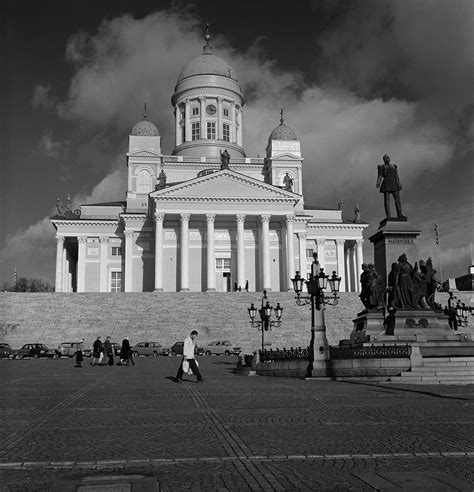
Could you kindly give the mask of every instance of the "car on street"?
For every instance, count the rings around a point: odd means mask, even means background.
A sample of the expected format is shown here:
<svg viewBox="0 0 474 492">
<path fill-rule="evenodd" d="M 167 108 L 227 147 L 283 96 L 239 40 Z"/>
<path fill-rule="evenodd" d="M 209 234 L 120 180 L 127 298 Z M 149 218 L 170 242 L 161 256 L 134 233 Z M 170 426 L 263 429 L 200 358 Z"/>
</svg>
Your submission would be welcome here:
<svg viewBox="0 0 474 492">
<path fill-rule="evenodd" d="M 236 355 L 241 352 L 241 347 L 233 344 L 229 341 L 212 341 L 203 347 L 205 355 Z"/>
<path fill-rule="evenodd" d="M 160 343 L 156 342 L 140 342 L 133 346 L 132 349 L 133 356 L 140 356 L 140 355 L 157 357 L 160 356 L 168 356 L 170 352 L 170 349 L 163 347 Z"/>
<path fill-rule="evenodd" d="M 111 342 L 112 348 L 113 348 L 113 352 L 115 356 L 119 356 L 121 351 L 121 344 L 116 342 Z"/>
<path fill-rule="evenodd" d="M 9 358 L 12 354 L 12 350 L 9 344 L 5 343 L 0 343 L 0 358 Z"/>
<path fill-rule="evenodd" d="M 171 354 L 176 355 L 183 355 L 183 350 L 184 342 L 180 341 L 181 342 L 176 342 L 171 348 Z M 203 355 L 204 353 L 204 348 L 195 346 L 195 355 Z"/>
<path fill-rule="evenodd" d="M 14 351 L 13 354 L 14 358 L 21 359 L 27 357 L 38 358 L 42 357 L 49 358 L 59 358 L 58 354 L 56 350 L 49 349 L 46 345 L 39 343 L 31 343 L 23 345 L 20 349 Z"/>
<path fill-rule="evenodd" d="M 59 357 L 74 357 L 81 342 L 63 342 L 57 347 L 56 351 Z M 83 356 L 90 357 L 91 353 L 90 349 L 83 349 Z"/>
</svg>

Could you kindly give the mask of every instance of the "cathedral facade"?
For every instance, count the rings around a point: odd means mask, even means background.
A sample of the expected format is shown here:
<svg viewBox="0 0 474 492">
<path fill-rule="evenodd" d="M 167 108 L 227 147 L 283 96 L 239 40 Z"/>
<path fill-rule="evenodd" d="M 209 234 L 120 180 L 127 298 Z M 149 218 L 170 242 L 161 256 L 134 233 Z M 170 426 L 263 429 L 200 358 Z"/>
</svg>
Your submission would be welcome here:
<svg viewBox="0 0 474 492">
<path fill-rule="evenodd" d="M 61 209 L 51 220 L 57 232 L 56 273 L 56 292 L 228 291 L 237 290 L 262 291 L 292 291 L 291 279 L 297 270 L 304 275 L 309 273 L 314 251 L 326 273 L 336 272 L 341 278 L 341 291 L 358 291 L 362 261 L 362 234 L 367 225 L 357 220 L 343 220 L 342 210 L 310 209 L 305 207 L 303 192 L 303 161 L 299 139 L 281 116 L 280 123 L 269 135 L 265 157 L 247 157 L 242 140 L 244 98 L 235 72 L 227 62 L 212 52 L 208 38 L 203 53 L 186 64 L 179 75 L 172 98 L 175 120 L 175 146 L 170 156 L 162 153 L 159 130 L 146 116 L 131 129 L 127 156 L 128 186 L 125 201 L 81 205 L 80 210 Z"/>
</svg>

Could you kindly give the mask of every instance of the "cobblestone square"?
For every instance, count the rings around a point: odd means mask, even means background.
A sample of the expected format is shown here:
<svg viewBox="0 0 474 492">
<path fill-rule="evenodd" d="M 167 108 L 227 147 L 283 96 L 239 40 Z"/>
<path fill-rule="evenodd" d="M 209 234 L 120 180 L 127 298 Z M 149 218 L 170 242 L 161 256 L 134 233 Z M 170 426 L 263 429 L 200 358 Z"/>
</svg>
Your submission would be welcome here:
<svg viewBox="0 0 474 492">
<path fill-rule="evenodd" d="M 258 490 L 474 490 L 474 386 L 400 386 L 384 384 L 239 376 L 234 373 L 236 357 L 200 357 L 199 363 L 206 382 L 197 385 L 192 375 L 182 385 L 172 382 L 180 359 L 175 357 L 148 358 L 140 357 L 132 367 L 91 367 L 86 359 L 83 369 L 74 368 L 72 359 L 48 360 L 0 360 L 1 385 L 0 408 L 0 490 L 88 490 L 226 490 L 235 491 Z"/>
</svg>

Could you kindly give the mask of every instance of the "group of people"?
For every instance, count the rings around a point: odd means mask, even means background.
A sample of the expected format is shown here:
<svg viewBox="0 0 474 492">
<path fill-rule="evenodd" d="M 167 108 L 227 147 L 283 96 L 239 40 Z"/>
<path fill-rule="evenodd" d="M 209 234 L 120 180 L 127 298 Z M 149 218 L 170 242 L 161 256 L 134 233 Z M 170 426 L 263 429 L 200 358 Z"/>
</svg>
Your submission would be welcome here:
<svg viewBox="0 0 474 492">
<path fill-rule="evenodd" d="M 99 335 L 93 343 L 92 354 L 92 360 L 90 363 L 91 366 L 101 366 L 106 365 L 111 366 L 115 365 L 115 353 L 114 346 L 110 340 L 110 336 L 107 336 L 103 343 Z M 123 339 L 120 352 L 120 360 L 116 365 L 135 365 L 133 358 L 133 354 L 130 345 L 129 338 L 128 336 Z M 83 337 L 77 348 L 76 355 L 75 367 L 82 367 L 82 363 L 84 358 L 84 339 Z M 107 357 L 107 362 L 104 362 L 104 357 Z"/>
</svg>

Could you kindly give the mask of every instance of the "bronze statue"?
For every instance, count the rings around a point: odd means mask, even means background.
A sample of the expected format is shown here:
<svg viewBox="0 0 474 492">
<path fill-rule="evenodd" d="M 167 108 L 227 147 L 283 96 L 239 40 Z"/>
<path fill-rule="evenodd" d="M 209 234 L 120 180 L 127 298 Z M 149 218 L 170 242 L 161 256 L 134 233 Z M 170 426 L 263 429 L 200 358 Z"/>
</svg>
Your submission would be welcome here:
<svg viewBox="0 0 474 492">
<path fill-rule="evenodd" d="M 365 308 L 368 310 L 371 308 L 370 301 L 370 285 L 371 285 L 369 269 L 367 263 L 361 264 L 362 272 L 360 276 L 361 292 L 359 296 Z"/>
<path fill-rule="evenodd" d="M 284 177 L 283 181 L 285 189 L 285 190 L 289 191 L 293 191 L 293 180 L 290 176 L 288 172 L 287 172 Z"/>
<path fill-rule="evenodd" d="M 368 265 L 364 263 L 362 266 L 362 272 L 360 277 L 361 289 L 361 294 L 359 296 L 367 311 L 381 309 L 384 305 L 385 283 L 382 276 L 376 271 L 374 264 L 370 263 Z"/>
<path fill-rule="evenodd" d="M 229 169 L 230 158 L 230 154 L 228 152 L 226 148 L 224 151 L 225 152 L 220 152 L 221 163 L 220 170 Z"/>
<path fill-rule="evenodd" d="M 397 214 L 398 219 L 406 220 L 406 216 L 403 215 L 402 210 L 400 196 L 400 191 L 402 187 L 399 180 L 397 165 L 390 164 L 390 158 L 386 153 L 383 157 L 384 164 L 378 166 L 378 174 L 376 186 L 384 196 L 384 207 L 387 220 L 391 218 L 390 205 L 390 193 L 394 197 Z"/>
</svg>

